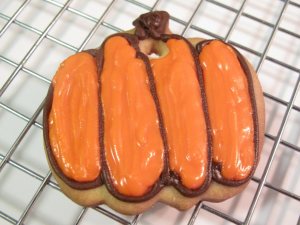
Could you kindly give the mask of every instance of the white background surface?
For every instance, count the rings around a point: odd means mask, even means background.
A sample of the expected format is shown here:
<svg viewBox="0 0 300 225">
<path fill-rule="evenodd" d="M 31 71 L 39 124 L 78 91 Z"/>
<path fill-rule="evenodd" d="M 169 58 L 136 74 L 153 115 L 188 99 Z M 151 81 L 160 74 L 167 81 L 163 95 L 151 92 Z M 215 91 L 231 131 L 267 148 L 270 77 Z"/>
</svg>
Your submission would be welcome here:
<svg viewBox="0 0 300 225">
<path fill-rule="evenodd" d="M 18 137 L 45 97 L 49 84 L 60 62 L 79 48 L 109 5 L 110 0 L 74 0 L 50 30 L 26 62 L 0 98 L 0 162 L 10 150 Z M 269 47 L 266 56 L 285 63 L 290 69 L 267 59 L 263 60 L 259 72 L 259 76 L 264 92 L 289 103 L 299 75 L 300 65 L 300 7 L 289 3 L 278 26 L 298 35 L 293 36 L 279 30 L 272 36 L 273 29 L 279 17 L 285 1 L 273 0 L 246 0 L 242 15 L 236 22 L 229 36 L 229 41 L 248 47 L 258 54 L 263 53 Z M 44 154 L 41 124 L 43 116 L 39 115 L 35 124 L 31 126 L 0 173 L 0 224 L 10 224 L 2 215 L 9 215 L 11 221 L 17 221 L 24 211 L 49 171 Z M 65 1 L 50 1 L 32 0 L 21 12 L 0 38 L 0 88 L 4 84 L 57 14 Z M 281 188 L 299 197 L 300 193 L 300 181 L 299 177 L 300 165 L 300 113 L 294 107 L 300 107 L 300 95 L 299 92 L 283 133 L 282 140 L 295 146 L 298 151 L 279 143 L 267 179 L 267 183 L 277 188 Z M 74 224 L 82 209 L 67 198 L 58 190 L 47 184 L 29 211 L 24 223 L 30 225 L 65 225 Z M 186 38 L 195 36 L 211 38 L 210 33 L 224 39 L 236 17 L 236 13 L 214 3 L 218 2 L 239 10 L 243 1 L 225 0 L 215 2 L 203 1 L 192 22 L 192 26 L 185 33 Z M 297 224 L 300 213 L 300 201 L 264 186 L 250 224 L 266 225 Z M 115 32 L 112 28 L 126 30 L 131 28 L 131 23 L 139 14 L 147 12 L 156 1 L 135 1 L 142 3 L 144 8 L 126 0 L 117 0 L 103 19 L 102 23 L 88 42 L 85 49 L 98 47 L 106 36 Z M 251 181 L 246 190 L 240 195 L 222 203 L 216 204 L 205 202 L 205 207 L 200 209 L 195 224 L 233 224 L 213 213 L 208 209 L 215 209 L 240 221 L 244 221 L 258 186 L 257 181 Z M 258 181 L 261 178 L 284 116 L 287 106 L 266 97 L 266 133 L 273 138 L 266 138 L 261 160 L 255 175 Z M 158 203 L 153 208 L 140 216 L 138 224 L 144 225 L 157 224 L 187 224 L 193 212 L 194 208 L 184 212 L 180 212 L 168 206 Z M 173 33 L 183 32 L 199 1 L 161 0 L 156 9 L 167 10 L 175 19 L 170 22 Z M 0 30 L 25 1 L 12 0 L 0 0 Z M 95 209 L 87 209 L 80 223 L 81 225 L 100 224 L 120 224 Z M 244 50 L 240 51 L 257 67 L 260 63 L 260 56 Z M 252 16 L 266 22 L 258 22 L 244 15 Z M 129 221 L 135 218 L 116 214 Z M 28 174 L 29 170 L 36 174 L 37 179 Z M 206 31 L 201 32 L 195 28 L 196 26 Z M 100 207 L 112 211 L 105 206 Z M 183 21 L 185 25 L 176 21 Z M 300 4 L 299 0 L 293 2 Z"/>
</svg>

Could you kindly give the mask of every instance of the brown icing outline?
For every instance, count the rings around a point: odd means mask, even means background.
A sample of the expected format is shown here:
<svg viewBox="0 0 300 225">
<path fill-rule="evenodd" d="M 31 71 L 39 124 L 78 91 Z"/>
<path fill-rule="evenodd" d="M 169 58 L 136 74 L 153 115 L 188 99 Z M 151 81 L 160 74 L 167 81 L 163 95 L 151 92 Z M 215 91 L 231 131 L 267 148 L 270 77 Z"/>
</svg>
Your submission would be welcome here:
<svg viewBox="0 0 300 225">
<path fill-rule="evenodd" d="M 172 34 L 164 34 L 168 23 L 169 14 L 165 12 L 153 12 L 142 15 L 133 22 L 136 27 L 135 35 L 126 33 L 120 33 L 108 36 L 99 48 L 87 50 L 83 51 L 90 54 L 96 59 L 98 73 L 99 89 L 99 125 L 100 156 L 101 170 L 98 177 L 95 180 L 87 182 L 78 182 L 66 176 L 59 167 L 55 159 L 50 145 L 48 117 L 52 107 L 53 89 L 53 85 L 51 84 L 47 95 L 43 115 L 44 116 L 43 123 L 44 128 L 43 131 L 46 153 L 49 161 L 54 171 L 66 184 L 75 189 L 84 190 L 98 187 L 104 184 L 110 193 L 115 197 L 123 201 L 130 202 L 140 202 L 148 200 L 154 196 L 165 186 L 174 186 L 183 196 L 192 197 L 198 196 L 208 188 L 212 179 L 219 183 L 231 186 L 237 186 L 247 182 L 254 174 L 258 159 L 258 144 L 259 146 L 257 105 L 255 100 L 254 89 L 251 72 L 244 58 L 234 47 L 230 45 L 235 52 L 247 78 L 249 90 L 249 94 L 253 111 L 254 135 L 255 158 L 252 170 L 247 178 L 239 181 L 233 180 L 227 180 L 222 177 L 220 171 L 220 164 L 214 163 L 212 159 L 212 139 L 210 123 L 202 70 L 198 58 L 202 48 L 212 40 L 203 41 L 198 43 L 195 48 L 189 41 L 180 35 Z M 114 186 L 108 168 L 105 156 L 104 143 L 104 119 L 101 96 L 101 72 L 103 67 L 104 57 L 104 48 L 106 41 L 115 36 L 120 36 L 126 39 L 136 52 L 136 58 L 143 60 L 149 81 L 149 88 L 154 101 L 158 117 L 160 133 L 163 141 L 164 149 L 163 169 L 161 175 L 146 194 L 137 197 L 133 196 L 126 196 L 118 192 Z M 205 118 L 207 134 L 207 154 L 208 158 L 206 179 L 203 184 L 197 189 L 190 189 L 186 187 L 181 183 L 179 175 L 170 170 L 169 161 L 169 150 L 166 132 L 155 84 L 153 73 L 148 56 L 141 52 L 139 48 L 139 41 L 150 37 L 165 42 L 171 39 L 180 39 L 185 41 L 188 45 L 195 63 L 196 70 L 202 102 L 202 106 Z M 155 19 L 159 17 L 159 24 Z"/>
<path fill-rule="evenodd" d="M 230 186 L 238 186 L 243 184 L 249 181 L 255 172 L 257 165 L 258 161 L 259 149 L 259 133 L 258 114 L 256 101 L 255 96 L 254 86 L 252 76 L 252 74 L 248 65 L 244 58 L 241 54 L 235 47 L 230 44 L 218 39 L 207 40 L 201 41 L 196 44 L 196 49 L 199 56 L 203 48 L 213 40 L 218 40 L 231 47 L 234 51 L 243 70 L 247 80 L 248 88 L 252 110 L 252 115 L 254 130 L 254 136 L 253 140 L 254 144 L 254 160 L 252 168 L 250 173 L 245 179 L 239 180 L 229 180 L 222 177 L 221 171 L 221 163 L 217 163 L 212 161 L 212 176 L 215 181 L 222 184 Z"/>
<path fill-rule="evenodd" d="M 81 52 L 85 52 L 91 55 L 95 58 L 97 54 L 97 52 L 100 50 L 97 48 L 95 49 L 90 49 L 84 50 Z"/>
</svg>

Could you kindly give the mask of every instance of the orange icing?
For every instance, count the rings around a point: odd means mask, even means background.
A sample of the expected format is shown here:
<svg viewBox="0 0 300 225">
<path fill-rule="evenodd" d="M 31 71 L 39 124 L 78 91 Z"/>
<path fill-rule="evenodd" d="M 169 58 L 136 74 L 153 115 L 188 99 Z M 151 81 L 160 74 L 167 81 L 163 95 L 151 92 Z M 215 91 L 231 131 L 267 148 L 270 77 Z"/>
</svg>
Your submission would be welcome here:
<svg viewBox="0 0 300 225">
<path fill-rule="evenodd" d="M 150 90 L 148 77 L 144 61 L 136 57 L 136 51 L 124 37 L 116 36 L 108 39 L 104 46 L 104 62 L 99 81 L 95 59 L 87 53 L 78 53 L 70 57 L 62 63 L 53 80 L 53 100 L 49 118 L 49 138 L 54 157 L 65 176 L 80 182 L 94 181 L 100 174 L 99 99 L 98 86 L 101 81 L 101 97 L 104 120 L 104 147 L 107 166 L 114 186 L 120 194 L 131 196 L 142 196 L 148 192 L 161 175 L 164 165 L 164 147 L 159 127 L 158 117 L 154 100 Z M 169 39 L 166 43 L 170 52 L 165 57 L 150 60 L 169 145 L 169 157 L 170 169 L 177 174 L 185 187 L 192 189 L 200 188 L 206 179 L 208 162 L 207 132 L 200 89 L 194 60 L 189 47 L 184 40 Z M 200 64 L 202 68 L 213 137 L 213 162 L 221 164 L 222 178 L 230 180 L 241 180 L 248 177 L 254 165 L 254 128 L 251 101 L 249 95 L 247 79 L 235 53 L 231 47 L 220 41 L 215 40 L 204 46 L 199 56 Z"/>
<path fill-rule="evenodd" d="M 249 95 L 247 80 L 244 72 L 233 49 L 220 41 L 214 40 L 203 47 L 199 57 L 200 62 L 203 72 L 206 95 L 207 95 L 208 107 L 213 135 L 213 161 L 217 163 L 221 163 L 221 174 L 225 179 L 234 180 L 241 180 L 246 178 L 252 170 L 254 163 L 254 130 L 251 101 Z"/>
<path fill-rule="evenodd" d="M 203 183 L 207 175 L 207 163 L 208 158 L 207 145 L 207 133 L 205 119 L 202 106 L 202 102 L 199 83 L 198 83 L 195 65 L 190 48 L 184 40 L 171 39 L 166 42 L 169 49 L 168 55 L 159 59 L 152 59 L 151 64 L 153 71 L 159 99 L 167 135 L 169 147 L 169 154 L 170 168 L 180 176 L 182 184 L 187 187 L 193 189 L 200 187 Z"/>
<path fill-rule="evenodd" d="M 119 193 L 130 196 L 142 196 L 148 191 L 158 179 L 163 169 L 163 155 L 164 149 L 162 139 L 160 134 L 158 117 L 154 101 L 150 91 L 148 78 L 144 62 L 140 59 L 136 58 L 136 52 L 134 48 L 130 46 L 126 39 L 118 35 L 107 40 L 104 47 L 104 62 L 103 69 L 101 73 L 101 95 L 104 117 L 104 140 L 106 160 L 113 184 Z"/>
<path fill-rule="evenodd" d="M 91 181 L 95 180 L 99 176 L 100 170 L 99 128 L 98 101 L 98 80 L 96 63 L 93 57 L 86 53 L 78 53 L 65 60 L 60 66 L 52 82 L 54 90 L 53 93 L 53 99 L 51 111 L 49 115 L 49 134 L 50 144 L 55 158 L 62 172 L 68 177 L 80 182 Z"/>
</svg>

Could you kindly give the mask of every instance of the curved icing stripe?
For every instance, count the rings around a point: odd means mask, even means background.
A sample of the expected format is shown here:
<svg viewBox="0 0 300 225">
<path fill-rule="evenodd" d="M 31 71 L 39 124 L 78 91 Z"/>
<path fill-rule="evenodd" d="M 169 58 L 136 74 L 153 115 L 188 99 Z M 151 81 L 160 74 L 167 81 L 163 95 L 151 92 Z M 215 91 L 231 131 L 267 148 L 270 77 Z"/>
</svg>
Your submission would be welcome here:
<svg viewBox="0 0 300 225">
<path fill-rule="evenodd" d="M 93 57 L 87 53 L 78 53 L 63 61 L 53 79 L 53 100 L 51 109 L 48 120 L 49 126 L 49 138 L 52 151 L 56 161 L 64 175 L 76 181 L 82 182 L 93 181 L 99 176 L 100 172 L 99 122 L 98 107 L 98 79 L 96 63 Z"/>
<path fill-rule="evenodd" d="M 150 91 L 147 73 L 144 61 L 136 57 L 136 51 L 123 36 L 113 36 L 106 41 L 104 47 L 104 58 L 103 67 L 100 75 L 101 83 L 101 97 L 104 120 L 104 150 L 105 158 L 112 184 L 117 191 L 124 196 L 131 196 L 136 197 L 146 195 L 158 180 L 163 170 L 164 164 L 164 147 L 159 128 L 159 121 L 154 101 Z"/>
<path fill-rule="evenodd" d="M 162 58 L 151 60 L 151 65 L 153 72 L 156 86 L 165 126 L 169 147 L 169 157 L 170 169 L 178 176 L 181 184 L 189 189 L 197 189 L 202 185 L 207 177 L 208 171 L 207 131 L 204 114 L 202 106 L 202 102 L 199 84 L 197 78 L 195 63 L 188 45 L 184 40 L 170 39 L 166 43 L 169 49 L 168 55 Z"/>
<path fill-rule="evenodd" d="M 213 40 L 202 47 L 199 57 L 201 67 L 203 71 L 204 83 L 207 99 L 213 138 L 213 161 L 220 173 L 223 179 L 235 181 L 244 180 L 249 176 L 253 169 L 255 162 L 254 130 L 253 113 L 248 87 L 247 78 L 235 52 L 229 45 L 217 40 Z"/>
</svg>

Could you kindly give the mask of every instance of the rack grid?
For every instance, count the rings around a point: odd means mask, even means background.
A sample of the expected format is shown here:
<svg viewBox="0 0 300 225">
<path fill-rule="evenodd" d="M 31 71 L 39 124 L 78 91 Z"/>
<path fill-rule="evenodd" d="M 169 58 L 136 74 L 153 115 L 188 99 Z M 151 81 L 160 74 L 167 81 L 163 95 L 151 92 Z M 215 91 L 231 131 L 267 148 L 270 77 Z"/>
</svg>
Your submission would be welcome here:
<svg viewBox="0 0 300 225">
<path fill-rule="evenodd" d="M 262 1 L 246 0 L 233 1 L 203 0 L 179 1 L 154 0 L 150 1 L 126 0 L 91 0 L 87 1 L 77 0 L 31 0 L 17 1 L 2 0 L 0 4 L 0 224 L 138 224 L 142 225 L 159 224 L 237 224 L 241 225 L 256 224 L 300 224 L 300 181 L 298 173 L 300 167 L 300 84 L 300 2 L 295 0 L 291 1 L 267 0 Z M 115 212 L 103 205 L 92 208 L 83 208 L 73 203 L 62 194 L 56 182 L 52 177 L 43 154 L 41 114 L 47 89 L 59 62 L 64 58 L 73 53 L 98 46 L 107 35 L 129 29 L 131 21 L 140 14 L 152 10 L 167 10 L 171 15 L 171 29 L 187 37 L 198 36 L 208 38 L 219 38 L 236 46 L 255 66 L 263 87 L 266 106 L 266 126 L 265 143 L 259 166 L 247 189 L 241 194 L 223 203 L 215 203 L 201 202 L 187 212 L 180 212 L 168 206 L 159 203 L 145 213 L 134 216 L 125 216 Z"/>
</svg>

